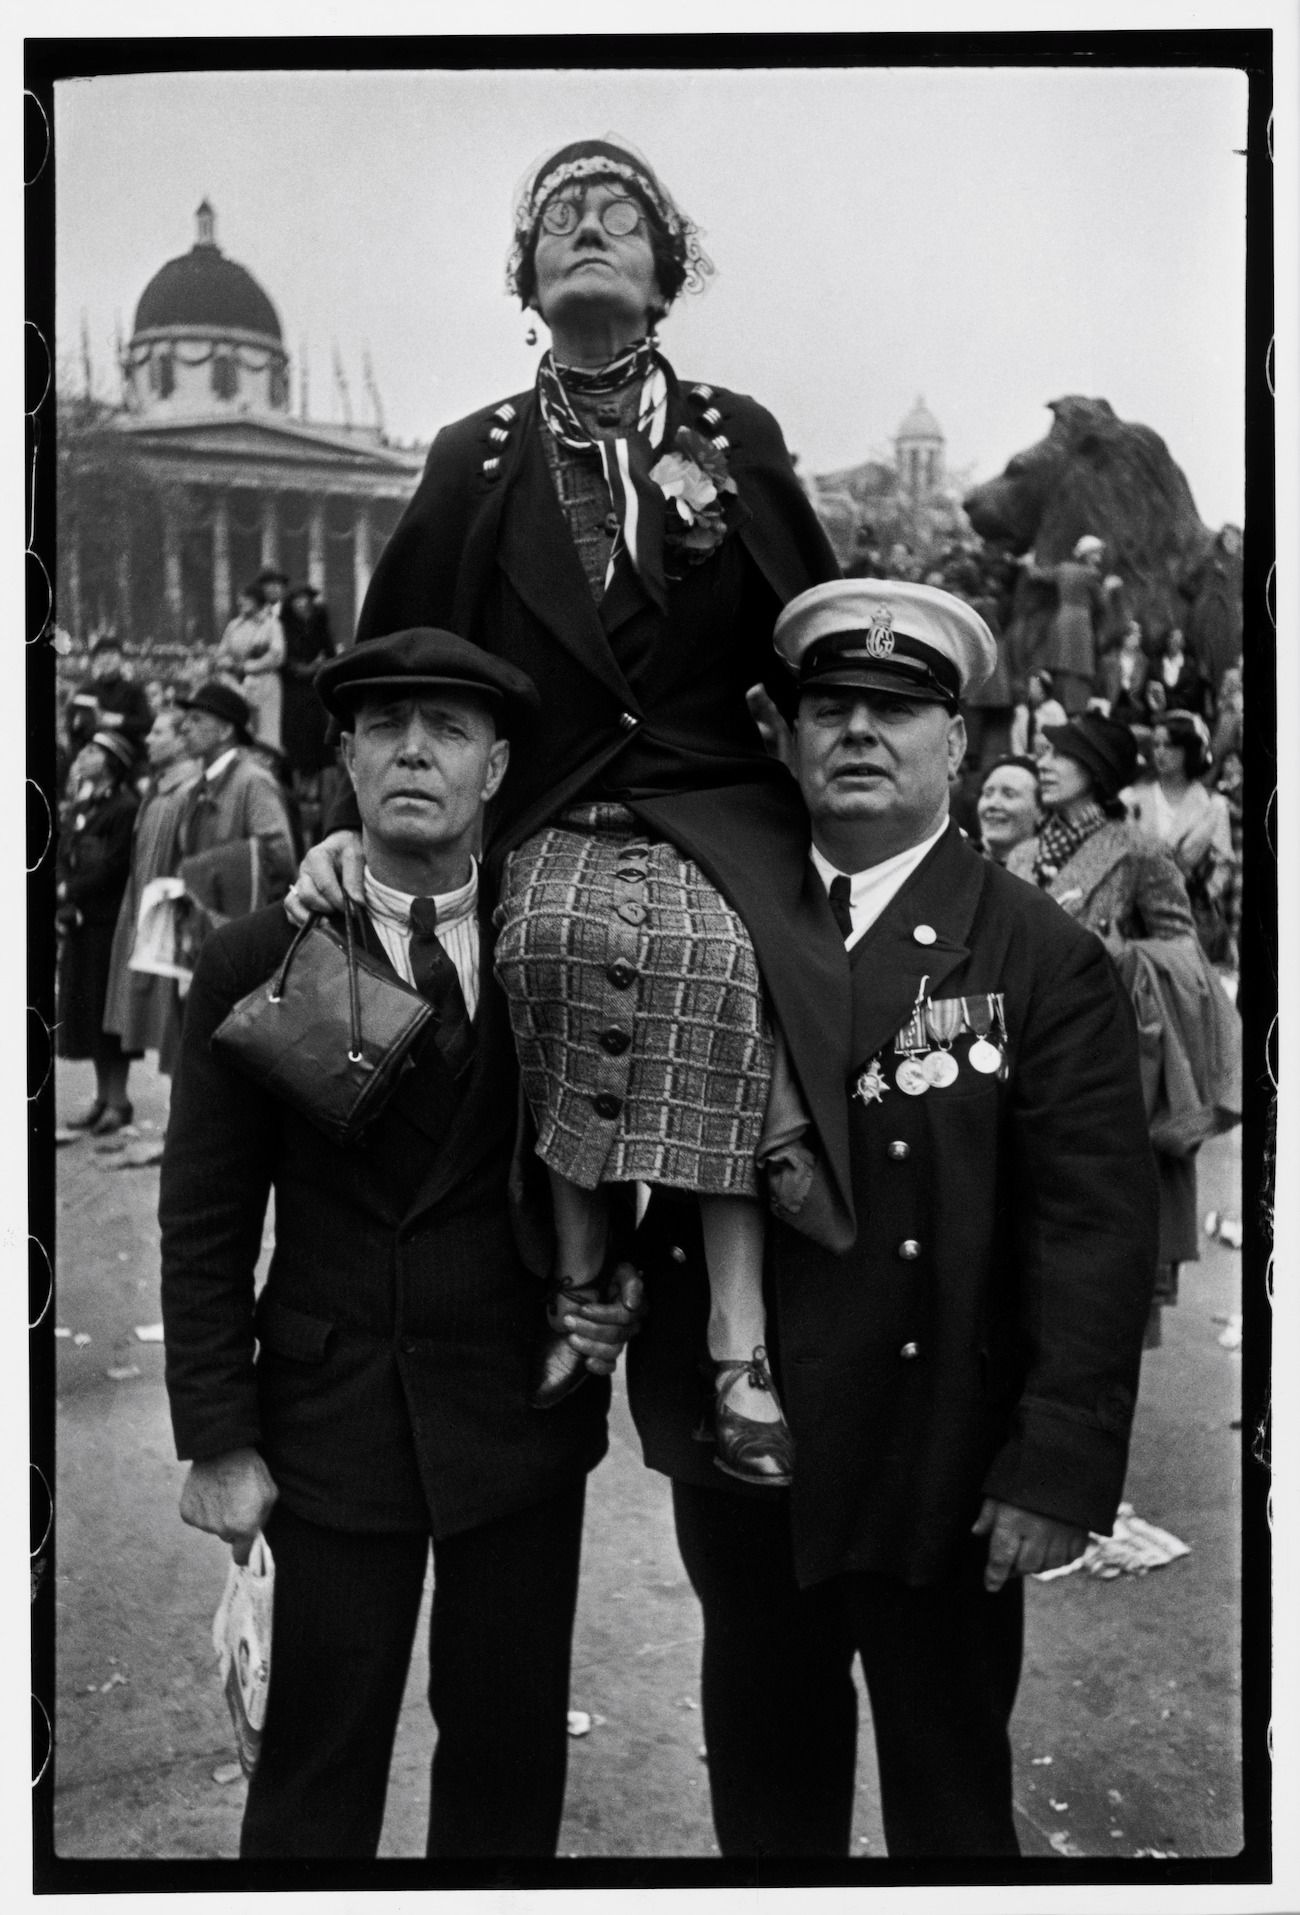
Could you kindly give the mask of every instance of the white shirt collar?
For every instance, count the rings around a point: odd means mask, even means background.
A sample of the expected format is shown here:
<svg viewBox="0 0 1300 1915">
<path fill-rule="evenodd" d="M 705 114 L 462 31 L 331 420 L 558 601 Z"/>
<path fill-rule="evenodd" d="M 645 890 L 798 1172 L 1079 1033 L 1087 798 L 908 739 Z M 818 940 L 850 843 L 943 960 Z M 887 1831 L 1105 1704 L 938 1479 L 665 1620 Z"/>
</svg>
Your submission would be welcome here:
<svg viewBox="0 0 1300 1915">
<path fill-rule="evenodd" d="M 375 919 L 381 919 L 403 930 L 409 930 L 410 908 L 414 897 L 421 894 L 406 893 L 379 881 L 367 866 L 363 875 L 367 905 Z M 440 929 L 472 915 L 476 911 L 478 892 L 478 863 L 471 858 L 470 876 L 464 885 L 446 893 L 433 894 Z"/>
<path fill-rule="evenodd" d="M 948 829 L 949 819 L 946 813 L 936 830 L 920 843 L 855 873 L 842 873 L 813 844 L 810 856 L 828 891 L 835 876 L 846 876 L 849 881 L 853 933 L 845 943 L 850 949 L 878 918 L 909 877 Z"/>
<path fill-rule="evenodd" d="M 238 755 L 239 746 L 231 746 L 207 766 L 204 776 L 207 781 L 213 782 L 221 776 Z"/>
</svg>

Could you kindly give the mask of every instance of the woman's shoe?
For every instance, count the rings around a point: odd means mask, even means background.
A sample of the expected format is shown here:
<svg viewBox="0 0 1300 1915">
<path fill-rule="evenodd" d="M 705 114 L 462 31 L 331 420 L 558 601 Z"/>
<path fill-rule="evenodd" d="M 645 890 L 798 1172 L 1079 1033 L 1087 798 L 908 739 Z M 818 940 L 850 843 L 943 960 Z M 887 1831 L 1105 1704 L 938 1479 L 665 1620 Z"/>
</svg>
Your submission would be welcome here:
<svg viewBox="0 0 1300 1915">
<path fill-rule="evenodd" d="M 67 1119 L 63 1127 L 67 1129 L 93 1131 L 106 1111 L 107 1107 L 103 1099 L 98 1098 L 79 1116 Z"/>
<path fill-rule="evenodd" d="M 782 1487 L 791 1484 L 795 1444 L 782 1414 L 776 1422 L 763 1422 L 744 1415 L 730 1407 L 727 1396 L 743 1375 L 752 1387 L 770 1393 L 779 1412 L 774 1385 L 763 1345 L 757 1346 L 750 1359 L 714 1361 L 716 1455 L 713 1462 L 721 1471 L 741 1481 L 764 1486 Z"/>
<path fill-rule="evenodd" d="M 585 1358 L 573 1348 L 561 1323 L 566 1306 L 591 1300 L 593 1293 L 598 1293 L 596 1285 L 576 1286 L 553 1280 L 547 1291 L 547 1315 L 550 1328 L 536 1355 L 528 1397 L 530 1407 L 547 1410 L 562 1401 L 583 1383 L 589 1375 Z"/>
<path fill-rule="evenodd" d="M 106 1104 L 91 1129 L 91 1134 L 98 1137 L 110 1135 L 130 1124 L 133 1118 L 133 1106 L 128 1103 L 124 1105 Z"/>
</svg>

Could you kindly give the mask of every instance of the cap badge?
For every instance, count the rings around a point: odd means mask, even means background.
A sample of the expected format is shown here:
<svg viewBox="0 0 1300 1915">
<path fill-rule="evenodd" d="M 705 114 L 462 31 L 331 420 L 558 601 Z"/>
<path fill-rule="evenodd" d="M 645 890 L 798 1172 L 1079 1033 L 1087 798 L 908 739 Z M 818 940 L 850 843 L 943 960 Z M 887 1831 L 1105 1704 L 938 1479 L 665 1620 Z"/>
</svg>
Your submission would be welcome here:
<svg viewBox="0 0 1300 1915">
<path fill-rule="evenodd" d="M 887 605 L 881 605 L 873 611 L 872 622 L 865 642 L 868 655 L 874 658 L 881 659 L 891 656 L 895 648 L 892 609 Z"/>
</svg>

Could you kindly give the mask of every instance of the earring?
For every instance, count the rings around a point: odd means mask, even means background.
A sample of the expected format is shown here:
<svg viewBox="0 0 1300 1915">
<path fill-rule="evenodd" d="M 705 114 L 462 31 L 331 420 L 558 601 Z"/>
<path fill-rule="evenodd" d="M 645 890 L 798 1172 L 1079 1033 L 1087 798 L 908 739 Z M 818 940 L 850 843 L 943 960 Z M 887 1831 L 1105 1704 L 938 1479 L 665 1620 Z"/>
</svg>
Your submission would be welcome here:
<svg viewBox="0 0 1300 1915">
<path fill-rule="evenodd" d="M 534 347 L 538 342 L 538 335 L 535 326 L 529 325 L 525 334 L 525 344 L 529 347 Z"/>
</svg>

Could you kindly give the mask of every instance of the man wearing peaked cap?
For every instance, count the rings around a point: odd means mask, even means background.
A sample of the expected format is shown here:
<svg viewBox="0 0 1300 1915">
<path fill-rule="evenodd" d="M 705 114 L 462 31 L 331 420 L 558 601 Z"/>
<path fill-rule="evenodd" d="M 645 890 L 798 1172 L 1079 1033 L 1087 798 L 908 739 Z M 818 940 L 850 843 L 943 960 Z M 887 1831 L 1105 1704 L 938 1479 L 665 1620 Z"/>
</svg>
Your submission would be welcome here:
<svg viewBox="0 0 1300 1915">
<path fill-rule="evenodd" d="M 786 606 L 775 626 L 773 643 L 804 689 L 833 686 L 882 690 L 942 704 L 955 711 L 961 699 L 982 686 L 997 665 L 996 643 L 985 621 L 964 601 L 944 591 L 919 583 L 873 579 L 834 580 L 805 592 Z"/>
<path fill-rule="evenodd" d="M 818 1191 L 815 1133 L 772 1190 L 770 1343 L 796 1451 L 792 1487 L 753 1498 L 727 1492 L 692 1439 L 692 1404 L 679 1381 L 704 1349 L 703 1284 L 681 1281 L 700 1252 L 690 1219 L 653 1198 L 639 1244 L 651 1302 L 646 1331 L 630 1348 L 629 1396 L 649 1464 L 671 1476 L 679 1547 L 704 1613 L 702 1701 L 715 1829 L 724 1856 L 847 1854 L 858 1734 L 852 1664 L 860 1658 L 871 1706 L 890 1856 L 1016 1855 L 1009 1721 L 1021 1662 L 1022 1577 L 1077 1557 L 1092 1531 L 1109 1532 L 1121 1492 L 1155 1257 L 1156 1198 L 1130 1002 L 1105 947 L 1037 889 L 979 857 L 948 818 L 948 778 L 966 748 L 959 701 L 992 668 L 993 638 L 971 607 L 939 589 L 874 578 L 822 585 L 793 598 L 779 618 L 774 641 L 798 683 L 793 763 L 811 820 L 810 875 L 842 935 L 852 999 L 851 1072 L 845 1086 L 858 1236 L 842 1257 L 791 1226 Z"/>
<path fill-rule="evenodd" d="M 526 1403 L 549 1243 L 512 1211 L 518 1080 L 506 1006 L 492 973 L 492 904 L 474 858 L 485 803 L 500 787 L 511 748 L 503 734 L 537 704 L 524 674 L 445 630 L 397 631 L 332 661 L 320 671 L 320 692 L 342 728 L 341 751 L 362 822 L 364 900 L 359 937 L 370 965 L 428 998 L 435 1010 L 398 1083 L 357 1144 L 338 1146 L 211 1041 L 232 1007 L 279 972 L 295 935 L 281 906 L 227 924 L 204 945 L 190 990 L 163 1168 L 160 1210 L 168 1387 L 178 1454 L 191 1464 L 180 1507 L 183 1520 L 232 1544 L 243 1560 L 261 1528 L 275 1560 L 272 1691 L 241 1833 L 242 1858 L 374 1857 L 380 1839 L 391 1754 L 432 1547 L 436 1572 L 429 1640 L 430 1706 L 436 1727 L 427 1844 L 432 1857 L 536 1857 L 554 1853 L 564 1799 L 570 1661 L 586 1476 L 606 1450 L 607 1385 L 593 1383 L 541 1418 Z M 611 1372 L 632 1320 L 638 1281 L 623 1267 L 618 1300 L 588 1309 L 574 1344 L 600 1378 Z M 312 1037 L 324 1070 L 351 1045 L 347 1016 L 333 1028 L 324 1004 Z M 269 1193 L 274 1192 L 275 1253 L 257 1300 L 253 1279 Z"/>
</svg>

